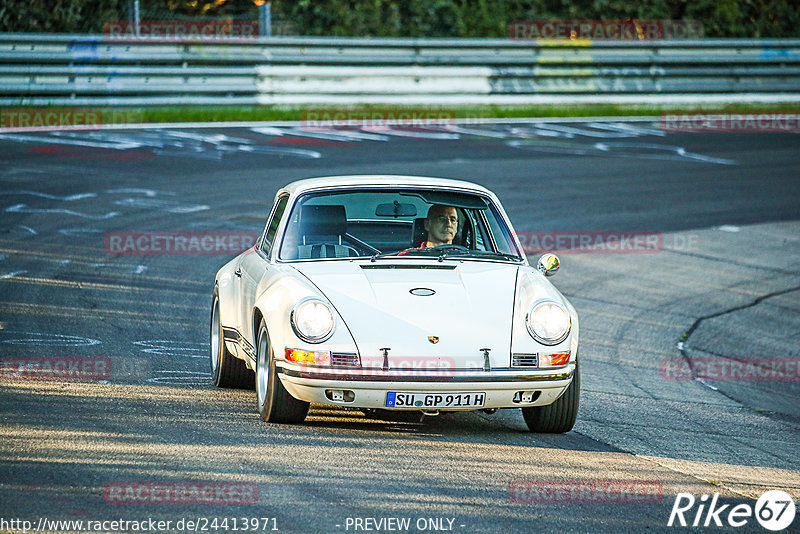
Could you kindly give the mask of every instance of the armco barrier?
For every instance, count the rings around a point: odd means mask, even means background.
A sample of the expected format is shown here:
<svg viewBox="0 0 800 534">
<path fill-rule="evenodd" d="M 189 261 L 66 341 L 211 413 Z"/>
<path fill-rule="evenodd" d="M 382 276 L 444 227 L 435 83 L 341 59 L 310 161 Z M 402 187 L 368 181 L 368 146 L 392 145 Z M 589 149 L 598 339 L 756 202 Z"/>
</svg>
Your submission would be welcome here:
<svg viewBox="0 0 800 534">
<path fill-rule="evenodd" d="M 361 103 L 419 104 L 520 103 L 568 101 L 624 102 L 735 101 L 800 101 L 800 40 L 600 41 L 534 41 L 451 39 L 380 39 L 286 38 L 201 41 L 152 39 L 114 40 L 108 36 L 0 34 L 0 105 L 72 105 L 187 103 L 249 103 L 278 104 Z"/>
</svg>

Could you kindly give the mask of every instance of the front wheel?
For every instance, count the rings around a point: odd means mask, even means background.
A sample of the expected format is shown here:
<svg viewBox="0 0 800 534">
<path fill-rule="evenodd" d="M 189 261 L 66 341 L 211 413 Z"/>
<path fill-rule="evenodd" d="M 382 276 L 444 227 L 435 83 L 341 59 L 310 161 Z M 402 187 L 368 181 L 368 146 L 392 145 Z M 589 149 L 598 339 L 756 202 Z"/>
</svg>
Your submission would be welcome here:
<svg viewBox="0 0 800 534">
<path fill-rule="evenodd" d="M 256 388 L 258 409 L 262 420 L 275 423 L 300 423 L 304 421 L 309 409 L 309 403 L 297 400 L 286 390 L 276 372 L 274 353 L 272 349 L 265 323 L 262 319 L 258 332 L 257 343 Z"/>
<path fill-rule="evenodd" d="M 579 405 L 580 381 L 579 363 L 577 361 L 573 380 L 562 395 L 554 403 L 544 406 L 522 408 L 523 417 L 530 431 L 537 433 L 566 433 L 572 429 L 576 420 Z"/>
</svg>

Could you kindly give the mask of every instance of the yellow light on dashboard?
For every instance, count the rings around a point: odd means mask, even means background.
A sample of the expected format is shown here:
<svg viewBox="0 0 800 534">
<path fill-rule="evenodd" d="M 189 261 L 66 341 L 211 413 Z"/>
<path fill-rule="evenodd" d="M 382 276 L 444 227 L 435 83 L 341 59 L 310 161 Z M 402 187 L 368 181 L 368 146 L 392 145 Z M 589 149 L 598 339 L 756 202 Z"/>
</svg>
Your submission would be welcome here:
<svg viewBox="0 0 800 534">
<path fill-rule="evenodd" d="M 318 365 L 330 365 L 330 353 L 326 351 L 307 351 L 296 349 L 291 349 L 287 347 L 285 350 L 285 359 L 296 363 Z"/>
</svg>

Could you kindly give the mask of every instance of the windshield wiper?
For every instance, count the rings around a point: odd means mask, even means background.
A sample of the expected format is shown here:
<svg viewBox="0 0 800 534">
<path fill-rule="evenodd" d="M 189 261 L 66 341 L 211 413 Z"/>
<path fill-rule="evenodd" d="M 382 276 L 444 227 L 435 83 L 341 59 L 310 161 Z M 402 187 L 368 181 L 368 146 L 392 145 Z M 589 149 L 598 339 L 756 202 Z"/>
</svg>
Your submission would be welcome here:
<svg viewBox="0 0 800 534">
<path fill-rule="evenodd" d="M 371 256 L 370 259 L 371 262 L 375 262 L 378 258 L 379 259 L 390 257 L 396 257 L 398 253 L 399 252 L 379 252 L 381 253 L 376 253 Z"/>
<path fill-rule="evenodd" d="M 424 249 L 407 249 L 406 248 L 408 257 L 433 256 L 432 252 L 439 252 L 436 256 L 438 261 L 441 262 L 451 257 L 458 256 L 488 256 L 495 257 L 517 262 L 521 262 L 523 258 L 517 255 L 499 252 L 478 250 L 464 250 L 455 248 L 445 248 L 440 251 L 436 251 L 430 248 Z M 393 252 L 385 252 L 373 254 L 370 258 L 371 262 L 381 259 L 391 257 L 401 257 L 400 253 L 405 251 L 397 251 Z"/>
<path fill-rule="evenodd" d="M 507 253 L 484 250 L 474 250 L 464 251 L 456 250 L 454 251 L 448 251 L 467 255 L 484 256 L 491 256 L 518 262 L 522 261 L 523 258 L 517 255 Z"/>
</svg>

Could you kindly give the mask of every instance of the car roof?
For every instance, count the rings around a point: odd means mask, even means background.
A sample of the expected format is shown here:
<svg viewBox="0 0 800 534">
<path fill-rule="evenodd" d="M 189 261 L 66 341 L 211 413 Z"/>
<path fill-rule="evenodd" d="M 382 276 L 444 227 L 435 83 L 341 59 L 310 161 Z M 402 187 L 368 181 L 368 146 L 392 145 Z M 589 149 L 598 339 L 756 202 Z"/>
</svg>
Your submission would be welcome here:
<svg viewBox="0 0 800 534">
<path fill-rule="evenodd" d="M 331 176 L 310 178 L 296 181 L 284 186 L 282 190 L 294 195 L 310 190 L 329 187 L 346 186 L 405 186 L 416 187 L 420 186 L 437 187 L 444 189 L 453 189 L 468 190 L 489 195 L 494 197 L 491 191 L 477 184 L 467 181 L 430 177 L 395 175 L 345 175 L 341 176 Z"/>
</svg>

